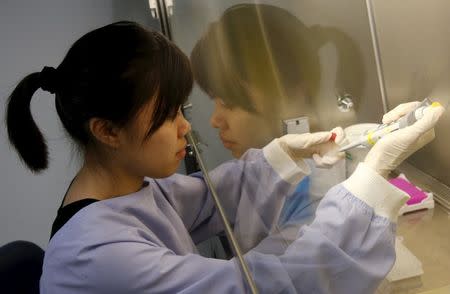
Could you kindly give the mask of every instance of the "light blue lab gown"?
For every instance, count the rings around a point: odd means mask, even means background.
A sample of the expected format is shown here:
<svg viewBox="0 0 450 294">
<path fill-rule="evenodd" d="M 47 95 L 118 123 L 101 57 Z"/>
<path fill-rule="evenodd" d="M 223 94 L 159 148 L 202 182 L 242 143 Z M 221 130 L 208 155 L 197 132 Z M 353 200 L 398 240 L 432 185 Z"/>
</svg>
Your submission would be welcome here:
<svg viewBox="0 0 450 294">
<path fill-rule="evenodd" d="M 128 293 L 249 293 L 236 259 L 224 260 L 206 258 L 196 254 L 195 244 L 223 230 L 219 216 L 202 177 L 198 175 L 194 177 L 179 175 L 174 175 L 165 179 L 146 179 L 148 185 L 136 193 L 93 203 L 76 213 L 51 239 L 46 251 L 40 286 L 41 293 Z M 270 232 L 278 220 L 285 195 L 289 195 L 293 186 L 281 178 L 260 150 L 249 150 L 242 159 L 225 163 L 209 173 L 218 193 L 222 198 L 229 219 L 233 222 L 235 234 L 246 253 L 245 257 L 260 293 L 371 293 L 393 265 L 395 224 L 386 217 L 377 215 L 372 207 L 358 198 L 341 185 L 335 187 L 324 197 L 316 213 L 316 218 L 310 226 L 303 226 L 296 234 L 296 239 L 290 244 L 284 243 L 283 232 Z"/>
<path fill-rule="evenodd" d="M 281 227 L 285 225 L 294 224 L 305 224 L 309 222 L 314 214 L 316 206 L 315 204 L 318 200 L 314 201 L 310 196 L 309 190 L 310 184 L 310 177 L 306 176 L 298 185 L 295 190 L 294 193 L 287 198 L 283 207 L 281 213 L 279 220 L 279 224 Z"/>
</svg>

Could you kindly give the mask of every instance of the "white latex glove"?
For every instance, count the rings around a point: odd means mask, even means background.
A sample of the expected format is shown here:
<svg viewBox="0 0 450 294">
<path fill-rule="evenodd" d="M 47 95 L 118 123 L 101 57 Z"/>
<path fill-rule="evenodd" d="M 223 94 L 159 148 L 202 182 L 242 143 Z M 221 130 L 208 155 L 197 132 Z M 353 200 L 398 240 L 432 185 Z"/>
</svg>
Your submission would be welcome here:
<svg viewBox="0 0 450 294">
<path fill-rule="evenodd" d="M 339 148 L 338 144 L 345 140 L 345 136 L 344 131 L 340 126 L 328 132 L 322 132 L 298 134 L 288 134 L 278 139 L 282 148 L 295 160 L 299 160 L 303 158 L 313 158 L 316 166 L 321 167 L 329 168 L 345 156 L 344 152 L 338 152 Z M 332 133 L 336 134 L 334 141 L 329 141 L 332 137 Z"/>
<path fill-rule="evenodd" d="M 424 116 L 412 125 L 393 132 L 380 139 L 372 148 L 367 155 L 364 161 L 369 167 L 384 177 L 388 176 L 389 172 L 396 168 L 402 161 L 434 139 L 435 134 L 433 128 L 441 116 L 444 112 L 444 108 L 441 106 L 429 107 L 424 113 Z M 421 103 L 419 101 L 401 104 L 383 116 L 383 123 L 390 123 L 412 111 Z"/>
</svg>

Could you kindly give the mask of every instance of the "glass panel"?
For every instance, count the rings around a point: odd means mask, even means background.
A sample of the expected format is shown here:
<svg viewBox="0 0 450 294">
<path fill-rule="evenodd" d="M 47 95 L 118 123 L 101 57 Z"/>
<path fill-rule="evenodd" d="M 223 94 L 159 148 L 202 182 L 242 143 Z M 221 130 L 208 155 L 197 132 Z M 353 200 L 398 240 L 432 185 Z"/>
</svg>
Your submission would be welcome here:
<svg viewBox="0 0 450 294">
<path fill-rule="evenodd" d="M 448 16 L 450 9 L 450 2 L 445 0 L 422 1 L 418 0 L 408 1 L 396 0 L 392 1 L 372 1 L 374 10 L 388 103 L 390 109 L 398 104 L 421 99 L 428 97 L 448 107 L 450 93 L 450 65 L 449 61 L 450 43 L 450 20 Z M 450 117 L 447 111 L 435 128 L 435 140 L 412 156 L 408 163 L 401 166 L 401 172 L 415 185 L 433 193 L 431 198 L 417 204 L 435 205 L 432 209 L 417 211 L 399 217 L 398 226 L 398 238 L 403 240 L 403 254 L 398 254 L 394 273 L 403 277 L 409 275 L 409 279 L 389 279 L 384 283 L 389 293 L 420 293 L 434 290 L 433 293 L 448 293 L 450 289 L 450 236 L 449 232 L 450 222 L 448 211 L 450 207 L 450 158 L 448 150 L 450 134 L 448 126 Z M 409 206 L 414 211 L 419 206 Z"/>
<path fill-rule="evenodd" d="M 398 104 L 415 100 L 421 100 L 426 97 L 431 97 L 440 101 L 445 105 L 449 104 L 450 90 L 450 64 L 448 60 L 450 49 L 450 20 L 447 15 L 450 10 L 450 2 L 445 0 L 421 1 L 409 1 L 407 6 L 401 1 L 393 1 L 388 4 L 384 1 L 373 1 L 375 12 L 385 79 L 389 105 L 391 108 Z M 450 116 L 445 115 L 437 128 L 438 135 L 434 142 L 413 156 L 412 160 L 418 167 L 444 183 L 450 186 L 450 157 L 448 151 L 448 139 L 450 134 L 448 128 Z M 405 25 L 396 25 L 395 19 L 414 18 L 414 21 L 409 22 Z"/>
<path fill-rule="evenodd" d="M 309 235 L 311 243 L 299 249 L 292 242 L 309 231 L 298 231 L 312 221 L 317 205 L 328 189 L 344 180 L 349 172 L 343 159 L 330 169 L 317 168 L 311 159 L 305 160 L 313 172 L 293 187 L 288 187 L 287 182 L 295 179 L 276 173 L 272 163 L 260 149 L 284 134 L 323 131 L 339 126 L 346 127 L 357 122 L 378 122 L 383 113 L 365 4 L 356 0 L 328 1 L 259 1 L 252 3 L 241 1 L 180 1 L 170 1 L 170 25 L 173 39 L 191 59 L 197 84 L 189 98 L 193 106 L 188 115 L 200 147 L 205 166 L 224 208 L 238 243 L 243 252 L 256 285 L 261 292 L 310 293 L 325 290 L 346 266 L 344 261 L 332 258 L 341 254 L 327 251 L 326 241 Z M 200 240 L 222 232 L 223 228 L 214 213 L 209 221 L 214 220 Z M 296 250 L 304 250 L 297 260 L 290 263 L 290 255 Z M 325 245 L 322 251 L 315 251 L 314 243 Z"/>
</svg>

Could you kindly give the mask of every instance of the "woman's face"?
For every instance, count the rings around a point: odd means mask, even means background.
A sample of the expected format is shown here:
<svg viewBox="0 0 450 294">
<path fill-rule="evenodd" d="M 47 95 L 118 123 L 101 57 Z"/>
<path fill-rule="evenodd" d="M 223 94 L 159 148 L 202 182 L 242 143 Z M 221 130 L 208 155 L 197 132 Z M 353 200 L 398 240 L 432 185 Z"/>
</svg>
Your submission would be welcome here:
<svg viewBox="0 0 450 294">
<path fill-rule="evenodd" d="M 222 99 L 218 98 L 214 98 L 215 105 L 213 113 L 210 119 L 211 126 L 219 130 L 219 135 L 225 148 L 229 149 L 235 158 L 239 158 L 250 148 L 261 148 L 271 141 L 276 135 L 277 126 L 275 126 L 260 114 L 256 113 L 252 113 L 238 107 L 231 107 L 225 104 Z"/>
<path fill-rule="evenodd" d="M 180 109 L 175 118 L 168 119 L 149 137 L 145 137 L 149 127 L 151 118 L 153 111 L 153 106 L 151 105 L 142 110 L 138 115 L 136 119 L 123 133 L 122 137 L 121 152 L 126 156 L 121 156 L 126 169 L 139 176 L 148 176 L 154 178 L 162 178 L 172 175 L 177 169 L 181 161 L 185 155 L 186 140 L 185 135 L 190 131 L 191 127 L 189 123 L 184 117 Z"/>
</svg>

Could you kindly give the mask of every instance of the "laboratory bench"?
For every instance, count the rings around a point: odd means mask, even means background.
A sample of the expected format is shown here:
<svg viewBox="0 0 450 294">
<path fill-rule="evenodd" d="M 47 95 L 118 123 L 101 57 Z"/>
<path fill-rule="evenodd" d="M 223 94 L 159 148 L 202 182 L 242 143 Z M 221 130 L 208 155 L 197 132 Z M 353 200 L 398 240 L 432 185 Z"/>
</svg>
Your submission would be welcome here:
<svg viewBox="0 0 450 294">
<path fill-rule="evenodd" d="M 422 265 L 423 271 L 422 275 L 393 282 L 389 282 L 385 279 L 376 293 L 385 294 L 410 294 L 414 293 L 431 294 L 450 294 L 450 212 L 437 202 L 434 209 L 425 210 L 413 212 L 400 216 L 398 220 L 398 225 L 397 236 L 403 239 L 402 243 L 410 252 L 418 258 Z"/>
</svg>

